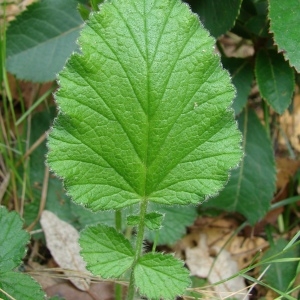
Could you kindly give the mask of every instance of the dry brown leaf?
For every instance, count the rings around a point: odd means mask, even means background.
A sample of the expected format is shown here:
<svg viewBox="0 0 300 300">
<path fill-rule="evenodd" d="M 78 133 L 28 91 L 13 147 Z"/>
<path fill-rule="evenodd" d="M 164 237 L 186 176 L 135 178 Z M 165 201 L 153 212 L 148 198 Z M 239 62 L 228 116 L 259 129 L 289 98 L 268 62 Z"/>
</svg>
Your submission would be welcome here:
<svg viewBox="0 0 300 300">
<path fill-rule="evenodd" d="M 48 296 L 54 296 L 59 295 L 66 300 L 103 300 L 114 300 L 114 296 L 113 287 L 112 283 L 106 282 L 100 282 L 92 284 L 88 292 L 84 292 L 80 291 L 73 286 L 68 284 L 66 282 L 60 283 L 49 287 L 45 290 Z"/>
<path fill-rule="evenodd" d="M 213 257 L 210 253 L 207 243 L 207 239 L 205 234 L 201 234 L 199 242 L 197 247 L 191 248 L 186 248 L 186 263 L 190 270 L 192 275 L 194 275 L 205 278 L 212 284 L 227 278 L 235 274 L 239 271 L 237 262 L 233 259 L 228 251 L 224 249 L 221 252 L 221 248 L 215 246 L 211 248 L 218 254 L 217 258 Z M 246 295 L 246 287 L 244 281 L 242 277 L 236 277 L 223 283 L 217 285 L 213 287 L 214 289 L 219 295 L 221 299 L 226 296 L 234 294 L 235 299 L 248 299 Z M 240 294 L 236 292 L 241 291 Z"/>
<path fill-rule="evenodd" d="M 61 280 L 52 276 L 48 276 L 50 275 L 45 270 L 48 268 L 43 265 L 40 265 L 39 263 L 32 261 L 28 267 L 27 267 L 26 271 L 30 273 L 30 276 L 34 278 L 41 286 L 44 290 L 47 288 L 52 286 L 58 283 L 59 282 L 61 282 Z"/>
<path fill-rule="evenodd" d="M 64 269 L 66 269 L 64 272 L 69 278 L 72 283 L 79 289 L 83 291 L 89 290 L 90 280 L 85 278 L 80 278 L 80 274 L 88 274 L 85 263 L 80 255 L 80 247 L 78 241 L 79 237 L 79 233 L 74 227 L 67 223 L 59 219 L 56 215 L 49 211 L 44 210 L 42 214 L 40 222 L 44 231 L 46 239 L 47 246 L 58 265 Z"/>
<path fill-rule="evenodd" d="M 284 132 L 289 140 L 292 146 L 299 152 L 300 152 L 300 96 L 299 94 L 294 97 L 293 106 L 293 111 L 291 115 L 287 109 L 281 117 L 280 115 L 280 122 L 281 128 Z M 279 140 L 279 144 L 286 145 L 285 137 L 281 136 Z"/>
<path fill-rule="evenodd" d="M 277 190 L 280 190 L 285 188 L 291 180 L 291 178 L 295 175 L 297 171 L 300 167 L 300 161 L 298 160 L 294 160 L 289 158 L 281 157 L 277 157 L 276 159 L 277 179 Z"/>
<path fill-rule="evenodd" d="M 226 270 L 235 273 L 249 265 L 255 255 L 269 245 L 263 238 L 257 237 L 244 237 L 235 235 L 238 225 L 237 220 L 230 218 L 218 218 L 200 217 L 195 223 L 190 233 L 177 244 L 175 248 L 176 253 L 185 253 L 186 262 L 192 272 L 198 276 L 207 278 L 209 269 L 211 268 L 216 256 L 218 256 L 216 263 L 215 277 L 212 275 L 207 279 L 211 282 L 216 282 L 218 278 L 225 276 L 227 278 L 231 274 L 225 272 Z M 226 282 L 225 287 L 221 285 L 222 290 L 227 292 L 227 296 L 219 293 L 219 299 L 223 299 L 230 294 L 234 293 L 228 291 L 227 285 L 231 286 L 231 283 Z M 243 299 L 247 289 L 241 291 L 237 286 L 234 292 L 239 291 L 239 295 L 231 295 L 234 297 Z M 224 274 L 218 272 L 224 270 Z M 238 282 L 244 280 L 238 278 Z M 225 265 L 229 262 L 229 266 Z M 199 235 L 201 238 L 199 241 Z"/>
<path fill-rule="evenodd" d="M 252 259 L 254 255 L 262 250 L 268 246 L 268 242 L 266 242 L 262 237 L 245 238 L 241 236 L 235 236 L 230 243 L 229 246 L 228 250 L 231 254 L 234 260 L 237 261 L 240 270 L 248 266 Z"/>
</svg>

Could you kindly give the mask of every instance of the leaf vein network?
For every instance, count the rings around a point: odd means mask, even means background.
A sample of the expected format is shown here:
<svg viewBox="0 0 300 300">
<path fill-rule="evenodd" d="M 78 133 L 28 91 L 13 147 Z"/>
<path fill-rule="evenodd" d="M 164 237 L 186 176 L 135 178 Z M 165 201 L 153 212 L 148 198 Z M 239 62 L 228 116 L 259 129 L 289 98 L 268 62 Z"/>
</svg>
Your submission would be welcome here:
<svg viewBox="0 0 300 300">
<path fill-rule="evenodd" d="M 196 144 L 195 144 L 193 148 L 192 148 L 186 153 L 181 157 L 176 160 L 173 164 L 167 171 L 164 175 L 162 179 L 161 177 L 160 183 L 162 183 L 166 177 L 170 174 L 173 169 L 180 164 L 182 160 L 194 151 L 199 147 L 199 143 Z M 199 142 L 201 141 L 201 136 L 207 132 L 204 130 L 199 137 Z M 218 123 L 220 121 L 217 119 L 215 119 L 215 122 L 209 125 L 214 125 Z M 213 133 L 207 141 L 215 135 L 220 132 L 213 132 Z M 164 189 L 174 184 L 174 181 L 173 183 L 167 186 L 164 186 Z M 185 180 L 181 180 L 177 182 L 183 182 L 187 180 Z M 185 163 L 184 161 L 183 164 Z M 155 190 L 158 191 L 160 190 Z M 199 160 L 201 160 L 200 158 Z"/>
<path fill-rule="evenodd" d="M 114 112 L 112 108 L 108 105 L 109 101 L 108 101 L 102 96 L 98 90 L 89 80 L 79 73 L 77 72 L 86 83 L 90 85 L 89 86 L 93 88 L 93 89 L 96 93 L 106 105 L 113 115 L 127 137 L 131 144 L 137 156 L 141 161 L 141 157 L 139 155 L 135 145 L 132 140 L 130 136 L 129 136 L 125 126 L 124 125 Z"/>
<path fill-rule="evenodd" d="M 114 56 L 124 72 L 130 84 L 130 86 L 141 108 L 145 115 L 146 115 L 146 113 L 140 101 L 135 88 L 134 89 L 135 84 L 132 81 L 124 65 L 118 56 L 116 52 L 116 51 L 113 50 L 113 48 L 107 40 L 103 38 L 103 37 L 98 30 L 97 32 L 92 26 L 91 28 L 106 44 Z M 102 25 L 101 22 L 100 25 Z"/>
<path fill-rule="evenodd" d="M 71 133 L 67 130 L 67 127 L 63 128 L 74 138 L 91 150 L 96 154 L 102 157 L 103 161 L 104 159 L 110 167 L 115 170 L 118 175 L 122 178 L 123 178 L 126 183 L 136 192 L 135 188 L 130 184 L 132 183 L 128 181 L 125 176 L 112 165 L 107 158 L 106 158 L 102 155 L 97 152 L 92 146 L 88 144 L 76 137 Z M 58 140 L 61 140 L 59 139 L 55 138 Z"/>
</svg>

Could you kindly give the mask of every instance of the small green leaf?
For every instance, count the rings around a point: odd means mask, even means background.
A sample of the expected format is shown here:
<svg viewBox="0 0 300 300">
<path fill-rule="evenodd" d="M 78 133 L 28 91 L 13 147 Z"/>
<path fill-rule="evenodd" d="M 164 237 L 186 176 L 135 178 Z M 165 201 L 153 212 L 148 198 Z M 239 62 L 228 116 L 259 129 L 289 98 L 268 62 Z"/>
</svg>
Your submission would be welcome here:
<svg viewBox="0 0 300 300">
<path fill-rule="evenodd" d="M 146 213 L 145 220 L 145 224 L 148 229 L 152 230 L 156 230 L 160 228 L 161 228 L 162 223 L 164 218 L 164 215 L 162 213 L 152 212 L 147 214 Z"/>
<path fill-rule="evenodd" d="M 0 288 L 8 294 L 14 298 L 8 297 L 0 291 L 0 298 L 4 300 L 9 300 L 13 299 L 20 300 L 18 299 L 27 300 L 40 300 L 45 299 L 45 294 L 38 283 L 32 278 L 29 275 L 12 271 L 3 273 L 1 269 L 0 274 Z"/>
<path fill-rule="evenodd" d="M 134 259 L 134 252 L 130 243 L 123 235 L 117 232 L 114 228 L 99 224 L 99 225 L 90 226 L 86 228 L 81 232 L 79 242 L 82 249 L 81 254 L 86 262 L 87 264 L 87 269 L 91 271 L 95 276 L 99 275 L 104 278 L 108 278 L 112 277 L 117 278 L 122 275 L 125 271 L 131 267 Z"/>
<path fill-rule="evenodd" d="M 20 263 L 26 252 L 25 247 L 29 241 L 30 237 L 29 233 L 23 230 L 22 231 L 23 223 L 19 215 L 15 212 L 10 212 L 4 207 L 0 206 L 0 263 L 0 271 L 2 272 L 9 271 L 17 267 Z"/>
<path fill-rule="evenodd" d="M 197 216 L 196 206 L 185 206 L 184 208 L 181 206 L 163 206 L 155 204 L 151 204 L 150 207 L 153 210 L 157 210 L 164 214 L 164 219 L 162 223 L 162 227 L 158 233 L 152 231 L 146 232 L 146 238 L 150 241 L 156 240 L 156 244 L 166 244 L 171 245 L 178 241 L 186 232 L 186 227 L 192 225 L 195 220 Z M 158 234 L 158 239 L 156 236 Z"/>
<path fill-rule="evenodd" d="M 147 228 L 151 230 L 156 230 L 160 228 L 164 217 L 164 215 L 160 213 L 154 212 L 152 212 L 145 215 L 145 219 L 144 221 Z M 133 226 L 138 225 L 140 221 L 140 216 L 128 216 L 127 219 L 127 224 Z"/>
<path fill-rule="evenodd" d="M 290 65 L 295 67 L 298 72 L 300 72 L 300 54 L 299 50 L 300 40 L 299 30 L 300 26 L 300 4 L 299 0 L 291 0 L 287 1 L 275 0 L 269 0 L 269 7 L 270 29 L 274 34 L 274 40 L 278 46 L 278 50 L 284 54 L 285 58 L 289 60 Z"/>
<path fill-rule="evenodd" d="M 287 291 L 288 288 L 293 279 L 297 276 L 297 271 L 298 261 L 292 262 L 279 262 L 271 263 L 271 265 L 265 274 L 264 277 L 268 284 L 277 289 L 284 292 Z M 279 253 L 287 246 L 288 242 L 283 239 L 276 240 L 276 244 L 271 245 L 270 249 L 263 254 L 262 260 L 266 259 L 274 255 Z M 277 256 L 276 259 L 293 258 L 299 257 L 299 246 L 290 249 L 285 252 L 281 255 Z M 261 271 L 262 272 L 269 265 L 264 265 Z"/>
<path fill-rule="evenodd" d="M 140 220 L 140 216 L 138 215 L 131 215 L 127 217 L 127 225 L 131 226 L 135 226 L 139 224 Z"/>
<path fill-rule="evenodd" d="M 264 15 L 258 15 L 251 17 L 244 25 L 248 31 L 260 37 L 268 37 L 269 33 L 268 32 L 269 25 L 267 19 L 268 18 Z"/>
<path fill-rule="evenodd" d="M 192 7 L 193 11 L 198 13 L 200 15 L 200 19 L 204 24 L 205 26 L 210 32 L 216 38 L 225 33 L 233 27 L 236 20 L 239 14 L 240 9 L 242 0 L 221 0 L 223 1 L 215 0 L 186 0 Z"/>
<path fill-rule="evenodd" d="M 294 73 L 282 56 L 274 51 L 268 51 L 262 50 L 257 53 L 255 68 L 256 77 L 259 89 L 262 96 L 271 106 L 276 112 L 282 114 L 291 102 L 294 89 L 295 80 L 294 79 Z"/>
<path fill-rule="evenodd" d="M 36 299 L 44 299 L 44 293 L 38 283 L 32 279 L 29 275 L 24 274 L 12 271 L 21 264 L 20 263 L 26 252 L 25 246 L 29 241 L 30 236 L 29 233 L 22 229 L 23 223 L 19 215 L 15 212 L 10 212 L 4 207 L 0 206 L 0 284 L 0 288 L 15 299 L 29 300 Z M 13 298 L 10 298 L 0 291 L 0 298 L 6 300 L 10 300 Z"/>
<path fill-rule="evenodd" d="M 160 253 L 148 253 L 140 258 L 134 270 L 135 283 L 141 295 L 147 295 L 147 299 L 160 299 L 160 298 L 173 300 L 177 296 L 183 294 L 190 283 L 189 273 L 187 269 L 183 268 L 183 262 L 175 258 L 171 255 L 164 255 Z"/>
<path fill-rule="evenodd" d="M 76 8 L 78 2 L 74 0 L 63 1 L 59 0 L 45 0 L 29 6 L 27 10 L 17 17 L 15 21 L 11 22 L 7 32 L 7 70 L 21 79 L 37 82 L 42 82 L 54 80 L 57 74 L 63 67 L 67 58 L 77 47 L 75 42 L 78 37 L 80 29 L 82 25 L 82 19 Z"/>
<path fill-rule="evenodd" d="M 253 69 L 250 62 L 246 59 L 235 58 L 231 58 L 223 57 L 222 62 L 223 66 L 229 71 L 232 77 L 232 81 L 236 88 L 237 92 L 236 96 L 233 103 L 233 107 L 235 111 L 236 115 L 238 115 L 246 104 L 250 92 L 253 79 Z"/>
<path fill-rule="evenodd" d="M 244 136 L 244 149 L 245 155 L 238 169 L 232 171 L 230 179 L 228 183 L 218 196 L 203 204 L 203 206 L 214 207 L 227 210 L 239 212 L 245 216 L 253 226 L 258 221 L 268 212 L 275 188 L 276 175 L 275 162 L 272 146 L 263 126 L 261 124 L 259 119 L 253 111 L 249 111 L 242 114 L 238 119 L 240 129 Z"/>
<path fill-rule="evenodd" d="M 116 0 L 102 4 L 100 11 L 92 14 L 79 39 L 82 54 L 73 54 L 59 78 L 61 87 L 55 96 L 60 110 L 49 138 L 49 148 L 48 163 L 55 172 L 64 179 L 65 186 L 75 202 L 85 205 L 94 211 L 116 209 L 139 203 L 144 200 L 168 205 L 198 203 L 221 189 L 228 179 L 228 170 L 237 165 L 241 156 L 240 143 L 241 136 L 236 127 L 232 110 L 228 109 L 235 94 L 228 73 L 221 68 L 219 57 L 213 52 L 214 41 L 202 27 L 196 15 L 192 14 L 188 7 L 177 0 L 135 1 Z"/>
</svg>

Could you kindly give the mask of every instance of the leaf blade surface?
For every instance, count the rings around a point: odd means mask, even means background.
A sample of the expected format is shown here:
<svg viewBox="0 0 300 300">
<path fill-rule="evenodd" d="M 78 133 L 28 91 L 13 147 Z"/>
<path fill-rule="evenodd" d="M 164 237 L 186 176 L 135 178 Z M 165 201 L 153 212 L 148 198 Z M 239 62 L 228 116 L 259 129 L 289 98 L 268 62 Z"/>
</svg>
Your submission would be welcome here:
<svg viewBox="0 0 300 300">
<path fill-rule="evenodd" d="M 137 287 L 139 288 L 139 292 L 143 295 L 147 295 L 148 298 L 153 299 L 173 299 L 177 296 L 183 294 L 186 288 L 190 285 L 189 272 L 188 270 L 182 267 L 183 262 L 178 260 L 171 255 L 164 255 L 160 253 L 149 253 L 139 258 L 139 259 L 134 271 L 135 282 Z"/>
<path fill-rule="evenodd" d="M 227 0 L 223 1 L 211 0 L 204 0 L 200 1 L 194 0 L 187 0 L 187 2 L 191 4 L 194 11 L 196 11 L 200 16 L 201 21 L 203 22 L 205 26 L 210 32 L 216 38 L 225 33 L 232 28 L 239 14 L 242 1 L 240 0 Z"/>
<path fill-rule="evenodd" d="M 1 272 L 9 271 L 15 268 L 20 264 L 22 259 L 26 252 L 25 247 L 29 241 L 30 237 L 29 233 L 21 229 L 23 225 L 19 215 L 15 212 L 10 212 L 4 207 L 0 206 L 0 226 L 1 230 L 0 235 L 0 268 Z"/>
<path fill-rule="evenodd" d="M 93 225 L 86 228 L 81 232 L 79 242 L 82 249 L 81 254 L 87 265 L 87 269 L 91 271 L 95 275 L 99 275 L 104 278 L 108 278 L 112 277 L 117 278 L 122 275 L 125 271 L 131 267 L 134 259 L 134 253 L 130 243 L 123 235 L 117 232 L 114 228 L 99 224 L 97 225 Z"/>
<path fill-rule="evenodd" d="M 283 52 L 285 57 L 289 60 L 290 65 L 295 67 L 298 72 L 300 72 L 300 66 L 299 43 L 300 43 L 299 30 L 298 29 L 300 25 L 300 3 L 296 0 L 292 0 L 287 2 L 283 2 L 279 0 L 269 0 L 269 7 L 270 29 L 274 34 L 274 39 L 278 46 L 278 50 Z"/>
<path fill-rule="evenodd" d="M 274 156 L 271 144 L 264 129 L 254 111 L 247 111 L 238 118 L 240 129 L 244 136 L 244 147 L 245 154 L 239 168 L 232 171 L 230 179 L 228 183 L 218 196 L 203 204 L 205 206 L 214 207 L 228 211 L 233 211 L 241 213 L 248 219 L 249 223 L 254 224 L 258 221 L 268 212 L 275 188 L 276 173 Z"/>
<path fill-rule="evenodd" d="M 83 22 L 79 14 L 76 9 L 77 1 L 73 1 L 48 0 L 35 3 L 32 5 L 14 21 L 9 25 L 7 33 L 7 69 L 14 74 L 20 79 L 37 82 L 43 82 L 55 80 L 56 75 L 63 67 L 67 58 L 77 47 L 75 43 Z"/>
<path fill-rule="evenodd" d="M 16 272 L 10 271 L 5 273 L 0 272 L 0 288 L 6 292 L 11 297 L 8 297 L 0 291 L 1 299 L 6 300 L 10 300 L 14 297 L 13 299 L 21 299 L 25 300 L 40 299 L 45 299 L 45 293 L 42 289 L 40 285 L 31 277 L 27 274 Z"/>
<path fill-rule="evenodd" d="M 74 54 L 59 78 L 61 88 L 55 96 L 61 111 L 50 135 L 48 162 L 55 172 L 64 178 L 66 188 L 75 201 L 85 205 L 95 211 L 120 208 L 137 203 L 144 199 L 163 204 L 179 204 L 198 203 L 219 190 L 228 179 L 228 170 L 238 164 L 241 153 L 239 147 L 240 135 L 233 120 L 233 113 L 228 108 L 235 93 L 227 73 L 221 68 L 219 57 L 212 52 L 214 41 L 202 27 L 197 17 L 190 12 L 187 6 L 177 1 L 136 1 L 130 2 L 119 0 L 102 5 L 99 13 L 92 15 L 79 40 L 82 54 Z"/>
<path fill-rule="evenodd" d="M 274 51 L 266 51 L 262 50 L 257 53 L 255 67 L 255 71 L 258 85 L 260 92 L 263 97 L 271 106 L 274 110 L 281 115 L 291 102 L 294 89 L 294 73 L 282 56 Z"/>
</svg>

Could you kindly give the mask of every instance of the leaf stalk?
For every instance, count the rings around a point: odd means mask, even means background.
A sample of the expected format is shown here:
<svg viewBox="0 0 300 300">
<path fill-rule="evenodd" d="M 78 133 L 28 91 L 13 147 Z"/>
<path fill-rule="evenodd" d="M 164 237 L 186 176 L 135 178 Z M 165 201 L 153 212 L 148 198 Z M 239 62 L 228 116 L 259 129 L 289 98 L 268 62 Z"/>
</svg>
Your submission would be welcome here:
<svg viewBox="0 0 300 300">
<path fill-rule="evenodd" d="M 135 293 L 134 274 L 134 270 L 137 263 L 142 253 L 142 249 L 144 237 L 145 227 L 145 218 L 147 211 L 148 201 L 149 200 L 145 199 L 141 202 L 140 207 L 140 220 L 137 231 L 137 235 L 135 251 L 135 255 L 131 270 L 129 286 L 128 291 L 127 300 L 133 300 L 134 298 Z"/>
</svg>

